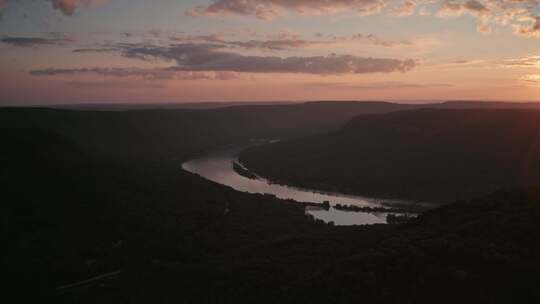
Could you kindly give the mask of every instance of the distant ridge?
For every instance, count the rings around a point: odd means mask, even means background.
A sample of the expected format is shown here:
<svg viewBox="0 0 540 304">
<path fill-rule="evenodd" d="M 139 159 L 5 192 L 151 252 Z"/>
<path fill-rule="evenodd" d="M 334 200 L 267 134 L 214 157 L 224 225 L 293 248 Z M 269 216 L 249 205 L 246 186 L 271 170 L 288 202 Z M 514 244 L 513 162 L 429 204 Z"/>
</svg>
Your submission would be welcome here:
<svg viewBox="0 0 540 304">
<path fill-rule="evenodd" d="M 447 101 L 434 106 L 437 108 L 450 108 L 448 109 L 457 108 L 465 109 L 472 108 L 491 108 L 512 109 L 516 109 L 523 108 L 521 109 L 531 108 L 540 109 L 540 102 L 514 102 L 492 101 Z"/>
<path fill-rule="evenodd" d="M 78 110 L 105 111 L 118 111 L 139 110 L 162 109 L 214 109 L 234 106 L 253 105 L 278 105 L 293 104 L 293 102 L 192 102 L 188 103 L 125 103 L 109 104 L 105 103 L 89 104 L 76 104 L 68 105 L 70 104 L 54 105 L 39 105 L 34 107 L 42 107 L 58 109 Z"/>
<path fill-rule="evenodd" d="M 465 101 L 453 100 L 438 102 L 423 103 L 405 102 L 360 100 L 353 101 L 313 100 L 315 101 L 289 101 L 237 102 L 199 102 L 177 103 L 92 103 L 70 104 L 37 105 L 20 106 L 26 108 L 46 108 L 85 111 L 124 111 L 147 110 L 177 110 L 181 109 L 192 110 L 208 110 L 226 108 L 230 107 L 259 106 L 265 107 L 270 106 L 305 105 L 319 106 L 336 104 L 353 106 L 354 105 L 372 106 L 391 105 L 399 107 L 403 110 L 410 109 L 430 108 L 445 109 L 540 109 L 540 102 L 516 102 L 494 101 Z M 0 106 L 0 108 L 5 107 L 11 108 L 20 107 L 16 105 L 9 105 L 7 106 Z"/>
</svg>

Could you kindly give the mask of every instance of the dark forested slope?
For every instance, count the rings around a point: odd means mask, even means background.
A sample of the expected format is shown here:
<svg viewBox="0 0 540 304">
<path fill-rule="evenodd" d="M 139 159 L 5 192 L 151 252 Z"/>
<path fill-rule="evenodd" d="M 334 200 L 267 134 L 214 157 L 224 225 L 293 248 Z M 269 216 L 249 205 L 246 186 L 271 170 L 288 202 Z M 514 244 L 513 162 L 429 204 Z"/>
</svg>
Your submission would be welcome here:
<svg viewBox="0 0 540 304">
<path fill-rule="evenodd" d="M 54 112 L 54 122 L 44 110 L 24 110 L 21 116 L 11 114 L 3 117 L 17 118 L 17 124 L 3 124 L 1 131 L 2 152 L 0 156 L 2 259 L 3 274 L 7 281 L 5 295 L 26 303 L 26 297 L 36 297 L 39 301 L 65 303 L 345 303 L 364 301 L 370 303 L 497 303 L 536 303 L 540 298 L 537 287 L 540 280 L 540 249 L 536 241 L 540 236 L 540 190 L 530 189 L 501 192 L 470 202 L 462 202 L 431 211 L 407 225 L 378 225 L 367 227 L 336 227 L 311 221 L 300 206 L 267 196 L 240 193 L 179 170 L 179 163 L 146 158 L 122 157 L 126 142 L 145 152 L 158 148 L 144 146 L 150 141 L 170 138 L 153 131 L 142 137 L 134 136 L 128 140 L 115 137 L 123 131 L 160 130 L 163 120 L 113 119 L 116 128 L 103 128 L 101 124 L 112 114 L 94 112 L 91 120 L 73 118 L 85 115 L 77 112 Z M 180 136 L 175 151 L 158 150 L 157 155 L 176 155 L 180 157 L 229 141 L 232 137 L 204 137 L 209 133 L 193 127 L 190 140 Z M 68 284 L 111 273 L 110 277 L 76 287 L 57 289 Z"/>
<path fill-rule="evenodd" d="M 352 103 L 315 103 L 303 105 L 234 107 L 212 110 L 155 110 L 116 112 L 96 111 L 75 111 L 32 108 L 0 108 L 0 141 L 2 148 L 0 156 L 0 183 L 2 187 L 1 214 L 4 251 L 4 268 L 14 283 L 23 282 L 38 295 L 42 291 L 53 295 L 56 287 L 113 271 L 140 271 L 153 265 L 185 263 L 189 268 L 202 263 L 212 269 L 210 256 L 224 252 L 229 248 L 252 246 L 257 242 L 280 238 L 320 227 L 306 217 L 302 208 L 295 205 L 285 205 L 275 198 L 242 194 L 206 181 L 180 170 L 180 163 L 190 156 L 219 146 L 247 141 L 254 138 L 299 136 L 333 128 L 345 123 L 354 112 L 388 111 L 402 106 L 390 104 Z M 206 286 L 194 276 L 191 288 L 202 293 Z"/>
<path fill-rule="evenodd" d="M 503 187 L 534 185 L 540 182 L 540 112 L 529 110 L 430 110 L 426 109 L 377 115 L 358 116 L 339 131 L 311 137 L 252 148 L 242 153 L 240 159 L 246 166 L 259 174 L 277 180 L 300 186 L 365 195 L 441 202 L 487 194 Z"/>
<path fill-rule="evenodd" d="M 41 129 L 64 136 L 76 143 L 95 152 L 132 159 L 160 159 L 181 158 L 208 148 L 231 143 L 244 142 L 252 138 L 291 138 L 331 130 L 344 124 L 355 115 L 366 113 L 383 113 L 406 108 L 408 106 L 389 103 L 365 102 L 321 102 L 289 105 L 241 106 L 207 110 L 150 110 L 115 112 L 97 111 L 77 111 L 29 108 L 8 108 L 0 109 L 0 130 L 5 134 L 10 134 L 11 130 L 28 128 Z"/>
</svg>

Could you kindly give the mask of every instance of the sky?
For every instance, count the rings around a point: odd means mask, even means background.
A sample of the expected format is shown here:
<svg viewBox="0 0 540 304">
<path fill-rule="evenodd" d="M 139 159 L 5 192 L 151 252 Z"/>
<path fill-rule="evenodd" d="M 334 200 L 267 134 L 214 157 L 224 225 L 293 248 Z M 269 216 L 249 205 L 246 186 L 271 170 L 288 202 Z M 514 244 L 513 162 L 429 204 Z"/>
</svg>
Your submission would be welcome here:
<svg viewBox="0 0 540 304">
<path fill-rule="evenodd" d="M 105 0 L 0 0 L 0 105 L 70 104 L 91 103 L 149 103 L 233 101 L 381 100 L 408 102 L 461 100 L 540 101 L 540 0 L 477 0 L 461 1 L 427 0 Z"/>
</svg>

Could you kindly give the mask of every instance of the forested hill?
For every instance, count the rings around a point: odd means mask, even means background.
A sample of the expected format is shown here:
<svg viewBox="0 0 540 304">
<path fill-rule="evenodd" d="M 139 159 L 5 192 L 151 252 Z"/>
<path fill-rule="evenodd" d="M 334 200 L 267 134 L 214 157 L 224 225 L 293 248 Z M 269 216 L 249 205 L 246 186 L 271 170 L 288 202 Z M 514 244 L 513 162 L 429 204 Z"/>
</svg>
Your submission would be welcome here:
<svg viewBox="0 0 540 304">
<path fill-rule="evenodd" d="M 446 110 L 425 109 L 377 115 L 357 116 L 339 131 L 311 137 L 252 148 L 242 153 L 240 159 L 249 168 L 261 175 L 279 181 L 299 186 L 365 195 L 437 202 L 445 202 L 486 194 L 501 188 L 540 184 L 540 112 L 532 110 Z"/>
<path fill-rule="evenodd" d="M 538 303 L 540 296 L 537 286 L 540 281 L 540 249 L 536 241 L 540 236 L 540 189 L 525 189 L 498 192 L 490 196 L 468 202 L 460 202 L 434 210 L 405 225 L 386 225 L 337 227 L 314 221 L 305 215 L 302 206 L 266 195 L 241 193 L 180 170 L 178 163 L 111 157 L 95 148 L 114 146 L 116 152 L 130 151 L 124 144 L 129 143 L 146 152 L 151 135 L 162 141 L 161 133 L 153 133 L 123 141 L 115 135 L 143 130 L 143 120 L 112 119 L 115 128 L 99 128 L 112 114 L 95 112 L 89 120 L 83 113 L 65 111 L 53 112 L 35 109 L 1 117 L 17 120 L 21 128 L 1 128 L 0 183 L 3 187 L 0 207 L 3 247 L 2 269 L 7 280 L 5 295 L 20 302 L 89 303 L 330 303 Z M 180 156 L 216 145 L 216 139 L 228 141 L 227 137 L 207 137 L 207 132 L 194 130 L 176 143 Z M 88 280 L 105 275 L 104 279 Z"/>
<path fill-rule="evenodd" d="M 340 127 L 355 115 L 366 113 L 383 113 L 403 109 L 408 106 L 389 103 L 361 102 L 326 102 L 288 105 L 242 106 L 205 110 L 148 110 L 113 112 L 99 111 L 78 111 L 32 108 L 0 108 L 0 135 L 11 136 L 23 129 L 43 130 L 57 134 L 95 152 L 132 159 L 159 159 L 180 158 L 200 152 L 204 149 L 227 144 L 247 141 L 253 138 L 288 138 L 328 131 Z"/>
<path fill-rule="evenodd" d="M 230 143 L 243 142 L 253 138 L 293 138 L 336 130 L 344 125 L 355 116 L 365 114 L 378 114 L 429 107 L 459 108 L 468 107 L 523 107 L 534 108 L 539 104 L 488 103 L 468 102 L 421 105 L 412 105 L 383 102 L 369 102 L 311 102 L 296 104 L 272 105 L 255 105 L 235 106 L 205 110 L 175 109 L 120 111 L 113 112 L 103 111 L 79 111 L 39 108 L 0 108 L 0 130 L 4 134 L 14 133 L 22 129 L 34 129 L 45 130 L 62 136 L 98 153 L 134 159 L 162 159 L 181 158 L 201 152 L 201 148 L 209 148 Z"/>
</svg>

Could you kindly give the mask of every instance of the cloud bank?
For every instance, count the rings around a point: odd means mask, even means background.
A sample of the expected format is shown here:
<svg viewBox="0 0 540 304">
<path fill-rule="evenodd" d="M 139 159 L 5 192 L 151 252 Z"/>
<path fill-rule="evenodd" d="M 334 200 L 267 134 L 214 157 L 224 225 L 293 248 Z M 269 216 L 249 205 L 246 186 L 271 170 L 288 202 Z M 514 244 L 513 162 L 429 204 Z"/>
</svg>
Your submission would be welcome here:
<svg viewBox="0 0 540 304">
<path fill-rule="evenodd" d="M 270 20 L 283 15 L 288 11 L 292 11 L 302 14 L 325 14 L 348 10 L 353 10 L 362 15 L 368 15 L 380 12 L 385 5 L 385 0 L 334 0 L 332 1 L 326 0 L 233 0 L 217 0 L 208 6 L 198 6 L 186 12 L 190 16 L 205 15 L 217 15 L 224 14 L 253 15 L 260 19 Z"/>
<path fill-rule="evenodd" d="M 231 48 L 256 49 L 266 51 L 283 51 L 296 49 L 333 46 L 344 43 L 355 43 L 365 45 L 371 45 L 389 48 L 400 47 L 410 47 L 417 46 L 418 40 L 390 40 L 384 39 L 372 34 L 364 34 L 360 33 L 347 36 L 327 35 L 320 33 L 316 35 L 316 39 L 307 39 L 303 38 L 299 35 L 286 35 L 274 37 L 268 37 L 268 39 L 232 40 L 225 39 L 222 35 L 217 34 L 201 35 L 187 35 L 171 37 L 171 41 L 182 43 L 207 43 L 220 44 Z"/>
<path fill-rule="evenodd" d="M 31 71 L 31 75 L 46 76 L 84 74 L 96 74 L 104 76 L 140 78 L 153 80 L 166 79 L 179 79 L 188 80 L 201 79 L 224 80 L 239 78 L 237 73 L 293 73 L 325 75 L 407 72 L 414 68 L 417 64 L 415 60 L 409 59 L 404 60 L 388 58 L 360 57 L 352 55 L 342 55 L 332 54 L 325 56 L 297 56 L 289 57 L 244 55 L 239 53 L 230 52 L 230 48 L 219 44 L 201 43 L 186 43 L 166 46 L 162 46 L 143 44 L 119 44 L 113 49 L 123 57 L 148 61 L 170 61 L 176 64 L 169 67 L 149 69 L 137 68 L 55 68 L 35 70 Z M 101 52 L 101 49 L 84 49 L 84 52 Z"/>
<path fill-rule="evenodd" d="M 416 66 L 416 61 L 409 59 L 405 60 L 382 58 L 360 57 L 352 55 L 337 55 L 301 57 L 251 56 L 235 53 L 225 50 L 218 44 L 198 44 L 188 43 L 163 47 L 157 46 L 123 46 L 122 55 L 128 58 L 135 58 L 145 60 L 157 59 L 173 61 L 178 65 L 174 69 L 181 71 L 223 71 L 257 73 L 287 73 L 326 74 L 354 74 L 402 72 L 407 72 Z"/>
<path fill-rule="evenodd" d="M 71 39 L 64 37 L 49 38 L 37 37 L 13 37 L 9 36 L 7 37 L 0 38 L 0 43 L 2 43 L 20 47 L 35 47 L 45 45 L 61 45 L 68 42 L 71 42 Z"/>
<path fill-rule="evenodd" d="M 210 5 L 194 7 L 185 13 L 190 16 L 240 15 L 247 16 L 254 16 L 262 20 L 271 20 L 285 15 L 290 12 L 300 14 L 333 14 L 345 11 L 354 11 L 361 15 L 368 15 L 380 13 L 396 16 L 408 16 L 417 13 L 422 16 L 429 15 L 433 12 L 435 16 L 444 17 L 460 16 L 466 14 L 473 16 L 478 20 L 477 28 L 479 32 L 489 33 L 493 24 L 513 27 L 514 33 L 525 36 L 540 37 L 540 2 L 536 0 L 469 0 L 465 1 L 443 0 L 407 0 L 403 1 L 397 0 L 263 0 L 215 0 Z"/>
<path fill-rule="evenodd" d="M 38 76 L 78 75 L 79 74 L 92 74 L 104 76 L 126 78 L 152 80 L 227 80 L 238 79 L 240 78 L 238 74 L 230 72 L 202 72 L 178 71 L 174 69 L 166 68 L 145 69 L 139 68 L 106 68 L 95 67 L 91 68 L 55 68 L 35 70 L 29 72 L 33 75 Z"/>
<path fill-rule="evenodd" d="M 380 0 L 213 0 L 207 5 L 199 5 L 187 10 L 185 14 L 191 16 L 211 16 L 230 15 L 253 16 L 262 20 L 271 20 L 292 13 L 304 15 L 324 15 L 342 12 L 355 12 L 362 16 L 383 13 L 390 16 L 433 15 L 446 18 L 456 16 L 469 15 L 477 19 L 477 28 L 479 32 L 490 33 L 494 25 L 510 26 L 514 33 L 520 35 L 528 37 L 540 37 L 540 0 L 534 0 Z M 43 0 L 50 3 L 51 7 L 67 16 L 73 15 L 82 8 L 99 5 L 107 0 Z M 21 0 L 0 0 L 0 12 L 7 7 L 25 2 Z"/>
</svg>

